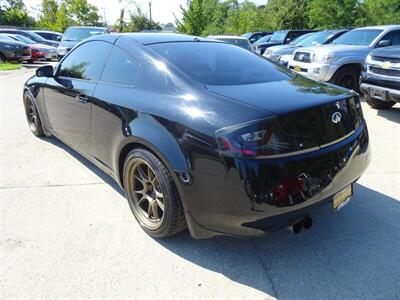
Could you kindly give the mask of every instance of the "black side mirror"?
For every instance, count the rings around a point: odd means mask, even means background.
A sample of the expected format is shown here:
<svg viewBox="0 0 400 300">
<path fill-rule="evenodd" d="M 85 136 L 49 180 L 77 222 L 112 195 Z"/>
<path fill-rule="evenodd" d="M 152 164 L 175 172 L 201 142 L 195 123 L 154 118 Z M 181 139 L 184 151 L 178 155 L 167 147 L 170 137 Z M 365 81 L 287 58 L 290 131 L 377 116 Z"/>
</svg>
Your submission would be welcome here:
<svg viewBox="0 0 400 300">
<path fill-rule="evenodd" d="M 57 36 L 56 39 L 57 41 L 61 41 L 62 39 L 62 37 L 61 36 Z"/>
<path fill-rule="evenodd" d="M 254 43 L 256 40 L 256 38 L 250 38 L 249 42 L 250 40 L 250 43 Z"/>
<path fill-rule="evenodd" d="M 36 76 L 39 77 L 53 77 L 54 75 L 54 70 L 52 66 L 48 65 L 40 67 L 36 71 Z"/>
<path fill-rule="evenodd" d="M 391 41 L 389 40 L 381 40 L 377 45 L 377 47 L 386 47 L 391 45 Z"/>
</svg>

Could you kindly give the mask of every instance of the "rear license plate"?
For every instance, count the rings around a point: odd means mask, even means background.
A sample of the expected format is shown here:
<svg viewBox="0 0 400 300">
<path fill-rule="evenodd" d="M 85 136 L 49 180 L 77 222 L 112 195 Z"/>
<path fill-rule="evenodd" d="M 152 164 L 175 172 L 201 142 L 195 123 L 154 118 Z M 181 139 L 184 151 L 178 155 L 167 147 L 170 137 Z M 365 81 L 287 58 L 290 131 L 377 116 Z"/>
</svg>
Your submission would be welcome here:
<svg viewBox="0 0 400 300">
<path fill-rule="evenodd" d="M 299 66 L 294 66 L 294 71 L 299 72 L 301 71 L 301 67 Z"/>
<path fill-rule="evenodd" d="M 338 211 L 349 202 L 353 193 L 352 189 L 352 185 L 350 185 L 348 186 L 334 195 L 333 200 L 333 208 L 334 212 L 337 212 Z"/>
</svg>

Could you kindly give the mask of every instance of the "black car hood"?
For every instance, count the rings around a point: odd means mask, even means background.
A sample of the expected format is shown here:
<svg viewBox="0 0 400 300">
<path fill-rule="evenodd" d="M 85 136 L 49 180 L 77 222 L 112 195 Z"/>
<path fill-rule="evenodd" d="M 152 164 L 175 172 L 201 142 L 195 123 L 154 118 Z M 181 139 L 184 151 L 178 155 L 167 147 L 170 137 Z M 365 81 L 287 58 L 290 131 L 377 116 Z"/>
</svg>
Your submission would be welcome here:
<svg viewBox="0 0 400 300">
<path fill-rule="evenodd" d="M 288 113 L 286 112 L 296 111 L 336 101 L 354 95 L 349 91 L 342 88 L 338 88 L 327 84 L 314 81 L 301 76 L 294 76 L 287 80 L 243 85 L 220 86 L 212 85 L 205 85 L 210 92 L 230 98 L 262 109 L 277 115 Z"/>
<path fill-rule="evenodd" d="M 380 56 L 394 58 L 400 58 L 400 46 L 390 46 L 392 47 L 387 47 L 374 50 L 369 54 L 376 56 Z"/>
</svg>

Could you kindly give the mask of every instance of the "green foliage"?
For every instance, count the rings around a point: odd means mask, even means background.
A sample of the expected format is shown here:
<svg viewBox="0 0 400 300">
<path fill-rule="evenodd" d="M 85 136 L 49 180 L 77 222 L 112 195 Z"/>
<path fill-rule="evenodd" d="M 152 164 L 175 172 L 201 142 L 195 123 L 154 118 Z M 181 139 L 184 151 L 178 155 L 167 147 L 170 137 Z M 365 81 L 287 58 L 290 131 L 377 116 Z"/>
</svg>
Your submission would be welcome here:
<svg viewBox="0 0 400 300">
<path fill-rule="evenodd" d="M 274 30 L 283 29 L 303 29 L 308 28 L 308 18 L 307 3 L 310 1 L 304 0 L 271 0 L 268 4 L 265 9 L 266 15 L 269 19 L 269 28 Z"/>
<path fill-rule="evenodd" d="M 24 4 L 22 0 L 8 0 L 0 2 L 0 24 L 7 25 L 26 27 L 30 27 L 35 25 L 35 19 L 28 15 Z"/>
<path fill-rule="evenodd" d="M 98 8 L 95 6 L 88 3 L 87 0 L 67 0 L 68 5 L 69 3 L 68 10 L 69 14 L 73 21 L 76 25 L 97 26 L 103 25 L 100 21 L 100 17 L 98 13 Z"/>
<path fill-rule="evenodd" d="M 15 70 L 17 70 L 21 68 L 21 64 L 9 63 L 0 63 L 0 71 Z"/>
<path fill-rule="evenodd" d="M 400 0 L 366 0 L 361 3 L 360 8 L 360 14 L 358 18 L 355 23 L 356 26 L 374 25 L 389 24 L 400 24 Z"/>
<path fill-rule="evenodd" d="M 139 6 L 136 6 L 136 11 L 132 13 L 130 13 L 130 21 L 123 27 L 123 31 L 126 32 L 138 32 L 146 30 L 162 30 L 161 26 L 157 23 L 151 20 L 144 14 Z"/>
<path fill-rule="evenodd" d="M 359 1 L 355 0 L 311 0 L 308 7 L 309 11 L 309 23 L 310 27 L 320 29 L 353 27 L 354 23 L 357 18 L 359 14 Z"/>
<path fill-rule="evenodd" d="M 38 24 L 38 26 L 43 28 L 47 28 L 51 30 L 57 30 L 58 8 L 59 10 L 58 4 L 56 0 L 42 0 L 41 7 L 42 16 L 40 18 Z"/>
<path fill-rule="evenodd" d="M 64 32 L 66 28 L 72 25 L 73 25 L 71 18 L 70 20 L 68 9 L 66 3 L 61 3 L 57 12 L 56 16 L 56 20 L 55 24 L 53 28 L 50 27 L 48 28 L 59 32 Z"/>
</svg>

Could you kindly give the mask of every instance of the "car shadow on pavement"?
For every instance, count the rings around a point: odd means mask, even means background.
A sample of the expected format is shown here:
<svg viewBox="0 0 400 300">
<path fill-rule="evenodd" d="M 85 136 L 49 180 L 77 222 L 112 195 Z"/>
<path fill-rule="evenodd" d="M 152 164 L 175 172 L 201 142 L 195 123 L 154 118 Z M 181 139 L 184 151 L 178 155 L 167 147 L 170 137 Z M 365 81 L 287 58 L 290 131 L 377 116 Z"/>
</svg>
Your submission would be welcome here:
<svg viewBox="0 0 400 300">
<path fill-rule="evenodd" d="M 393 107 L 389 109 L 378 110 L 377 113 L 377 115 L 385 118 L 390 121 L 400 124 L 400 107 Z"/>
<path fill-rule="evenodd" d="M 125 197 L 125 193 L 115 181 L 115 180 L 108 175 L 83 156 L 77 152 L 61 141 L 54 137 L 42 137 L 41 139 L 46 142 L 50 143 L 62 149 L 68 153 L 70 155 L 76 159 L 91 171 L 96 174 L 99 178 L 109 185 L 117 192 L 122 196 Z"/>
<path fill-rule="evenodd" d="M 159 241 L 159 243 L 181 257 L 204 268 L 220 273 L 232 280 L 259 290 L 280 299 L 399 299 L 400 293 L 399 285 L 400 273 L 400 201 L 387 196 L 359 184 L 354 185 L 355 194 L 351 202 L 334 216 L 328 206 L 315 214 L 313 227 L 309 230 L 296 235 L 286 230 L 277 231 L 263 238 L 249 240 L 220 237 L 208 240 L 194 241 L 186 231 L 171 239 Z"/>
</svg>

